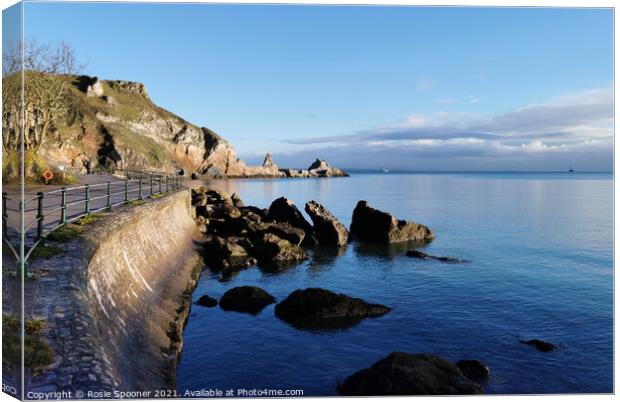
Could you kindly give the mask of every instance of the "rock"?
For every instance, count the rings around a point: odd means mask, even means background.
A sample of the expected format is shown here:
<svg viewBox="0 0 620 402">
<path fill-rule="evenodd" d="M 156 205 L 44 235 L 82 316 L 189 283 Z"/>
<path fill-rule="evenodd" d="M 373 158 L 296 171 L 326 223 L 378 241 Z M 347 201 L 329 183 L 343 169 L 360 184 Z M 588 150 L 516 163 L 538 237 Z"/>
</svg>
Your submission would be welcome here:
<svg viewBox="0 0 620 402">
<path fill-rule="evenodd" d="M 254 314 L 258 313 L 266 306 L 275 302 L 275 298 L 273 296 L 261 289 L 253 286 L 242 286 L 240 287 L 236 287 L 227 291 L 220 300 L 220 307 L 224 310 L 229 310 Z"/>
<path fill-rule="evenodd" d="M 430 255 L 420 251 L 415 250 L 411 250 L 406 252 L 407 257 L 422 259 L 424 260 L 428 260 L 432 259 L 448 263 L 462 263 L 468 261 L 455 258 L 447 257 L 441 257 Z"/>
<path fill-rule="evenodd" d="M 215 272 L 231 270 L 238 270 L 247 268 L 256 264 L 256 259 L 250 256 L 247 250 L 250 246 L 246 238 L 228 237 L 224 238 L 216 236 L 212 236 L 206 243 L 203 250 L 205 261 L 209 267 Z"/>
<path fill-rule="evenodd" d="M 310 176 L 319 177 L 328 177 L 349 176 L 348 174 L 340 169 L 331 167 L 326 161 L 317 158 L 308 168 L 308 172 Z"/>
<path fill-rule="evenodd" d="M 117 80 L 106 80 L 107 84 L 113 89 L 120 92 L 127 94 L 132 94 L 139 95 L 149 100 L 148 93 L 146 88 L 143 83 L 136 82 Z"/>
<path fill-rule="evenodd" d="M 87 86 L 86 93 L 87 97 L 102 97 L 104 93 L 101 81 L 96 78 L 98 77 L 94 77 L 92 83 Z"/>
<path fill-rule="evenodd" d="M 226 179 L 227 175 L 217 166 L 213 164 L 207 166 L 202 172 L 203 175 L 215 179 Z"/>
<path fill-rule="evenodd" d="M 487 380 L 489 376 L 489 368 L 483 363 L 477 360 L 459 360 L 455 365 L 460 369 L 464 376 L 473 381 L 479 383 L 483 382 Z"/>
<path fill-rule="evenodd" d="M 350 228 L 351 234 L 357 239 L 364 241 L 384 244 L 389 243 L 407 241 L 418 241 L 421 243 L 431 242 L 434 238 L 434 234 L 427 226 L 403 220 L 399 220 L 392 215 L 388 213 L 380 211 L 369 206 L 367 201 L 359 201 L 353 212 L 352 222 Z"/>
<path fill-rule="evenodd" d="M 254 246 L 254 250 L 260 264 L 268 266 L 279 266 L 297 263 L 305 260 L 309 257 L 302 248 L 287 241 L 272 233 L 264 232 L 253 237 Z"/>
<path fill-rule="evenodd" d="M 263 162 L 262 167 L 269 168 L 273 168 L 274 166 L 277 170 L 278 167 L 274 162 L 270 153 L 267 153 Z"/>
<path fill-rule="evenodd" d="M 359 371 L 347 378 L 343 384 L 339 385 L 338 390 L 342 395 L 349 396 L 417 395 L 446 395 L 482 394 L 482 386 L 466 378 L 457 367 L 442 358 L 429 354 L 412 354 L 401 352 L 394 352 L 374 364 L 369 368 Z"/>
<path fill-rule="evenodd" d="M 294 227 L 299 228 L 307 232 L 312 232 L 312 226 L 304 217 L 300 210 L 295 205 L 293 202 L 284 197 L 280 197 L 272 202 L 268 210 L 268 214 L 270 218 L 278 222 L 284 222 L 289 224 Z"/>
<path fill-rule="evenodd" d="M 231 199 L 233 203 L 233 205 L 237 208 L 239 208 L 244 207 L 244 203 L 236 193 L 234 193 L 231 195 Z"/>
<path fill-rule="evenodd" d="M 306 178 L 310 177 L 310 173 L 306 170 L 290 169 L 280 169 L 279 171 L 285 175 L 285 177 L 290 178 Z"/>
<path fill-rule="evenodd" d="M 305 210 L 311 218 L 314 224 L 314 233 L 320 245 L 341 247 L 347 244 L 348 238 L 348 232 L 343 224 L 339 221 L 325 208 L 320 204 L 315 201 L 311 201 L 305 204 Z"/>
<path fill-rule="evenodd" d="M 196 302 L 196 304 L 201 306 L 208 307 L 214 307 L 218 304 L 217 300 L 205 294 L 206 295 L 201 296 Z"/>
<path fill-rule="evenodd" d="M 265 230 L 267 233 L 271 233 L 283 239 L 288 241 L 292 244 L 296 246 L 300 246 L 304 239 L 305 233 L 302 229 L 296 228 L 287 223 L 274 222 L 268 224 Z"/>
<path fill-rule="evenodd" d="M 242 215 L 246 216 L 250 214 L 250 213 L 255 215 L 259 217 L 260 221 L 267 222 L 271 221 L 272 220 L 269 216 L 269 212 L 267 209 L 263 209 L 253 206 L 243 206 L 237 208 L 241 211 Z"/>
<path fill-rule="evenodd" d="M 558 349 L 556 348 L 558 347 L 551 343 L 544 341 L 536 339 L 531 339 L 533 340 L 528 340 L 526 341 L 520 340 L 519 343 L 534 346 L 540 351 L 543 352 L 548 352 Z"/>
<path fill-rule="evenodd" d="M 293 202 L 284 197 L 280 197 L 272 202 L 268 210 L 268 215 L 270 219 L 279 222 L 287 223 L 296 228 L 298 228 L 304 231 L 304 240 L 303 245 L 308 246 L 316 245 L 317 241 L 314 235 L 314 229 L 310 223 L 305 218 L 299 209 L 295 205 Z"/>
<path fill-rule="evenodd" d="M 378 317 L 390 311 L 389 307 L 377 304 L 370 304 L 359 298 L 353 298 L 343 294 L 338 294 L 325 289 L 317 288 L 299 289 L 290 294 L 286 299 L 276 305 L 275 312 L 276 316 L 283 320 L 288 322 L 301 329 L 326 328 L 345 328 L 356 324 L 362 319 L 368 317 Z"/>
</svg>

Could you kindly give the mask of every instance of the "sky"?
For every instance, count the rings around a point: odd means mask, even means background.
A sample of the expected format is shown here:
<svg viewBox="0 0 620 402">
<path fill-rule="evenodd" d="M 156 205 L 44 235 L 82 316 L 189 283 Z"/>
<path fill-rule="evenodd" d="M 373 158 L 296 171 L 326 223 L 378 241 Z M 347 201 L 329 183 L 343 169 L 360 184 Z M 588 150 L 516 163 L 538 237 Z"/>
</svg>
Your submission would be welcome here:
<svg viewBox="0 0 620 402">
<path fill-rule="evenodd" d="M 612 170 L 613 148 L 613 10 L 605 9 L 382 7 L 172 4 L 25 3 L 24 37 L 52 43 L 63 40 L 73 45 L 80 59 L 88 64 L 84 73 L 106 79 L 120 79 L 144 82 L 154 102 L 197 125 L 209 127 L 228 139 L 245 161 L 259 164 L 267 151 L 273 153 L 275 162 L 284 167 L 306 167 L 318 156 L 341 168 L 377 168 L 384 164 L 395 170 L 566 170 L 570 165 L 579 170 Z"/>
</svg>

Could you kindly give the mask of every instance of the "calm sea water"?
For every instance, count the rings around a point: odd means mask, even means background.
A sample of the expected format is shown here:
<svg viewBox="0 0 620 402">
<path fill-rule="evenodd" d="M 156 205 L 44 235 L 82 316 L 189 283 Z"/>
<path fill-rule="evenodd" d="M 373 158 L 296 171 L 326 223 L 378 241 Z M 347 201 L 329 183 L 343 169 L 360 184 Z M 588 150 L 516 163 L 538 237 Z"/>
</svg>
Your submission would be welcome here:
<svg viewBox="0 0 620 402">
<path fill-rule="evenodd" d="M 206 293 L 217 298 L 233 286 L 257 285 L 281 300 L 297 288 L 321 287 L 389 306 L 393 311 L 379 318 L 368 319 L 348 330 L 315 332 L 297 330 L 275 317 L 273 304 L 256 316 L 194 306 L 184 334 L 184 349 L 178 373 L 178 390 L 245 388 L 303 389 L 305 395 L 337 395 L 336 385 L 350 375 L 393 351 L 430 352 L 454 362 L 462 358 L 479 359 L 487 364 L 492 372 L 485 393 L 608 393 L 613 391 L 613 175 L 590 173 L 525 174 L 454 174 L 358 174 L 348 178 L 280 180 L 244 180 L 217 182 L 217 186 L 240 195 L 246 204 L 267 207 L 272 200 L 284 194 L 300 207 L 311 198 L 322 203 L 348 227 L 356 201 L 363 199 L 400 217 L 429 225 L 437 238 L 423 250 L 428 253 L 471 260 L 465 264 L 450 264 L 406 258 L 403 248 L 352 243 L 341 255 L 317 251 L 310 260 L 279 274 L 267 274 L 254 267 L 223 283 L 205 270 L 193 299 Z M 540 338 L 554 343 L 561 348 L 548 354 L 535 349 L 518 343 L 518 339 Z"/>
</svg>

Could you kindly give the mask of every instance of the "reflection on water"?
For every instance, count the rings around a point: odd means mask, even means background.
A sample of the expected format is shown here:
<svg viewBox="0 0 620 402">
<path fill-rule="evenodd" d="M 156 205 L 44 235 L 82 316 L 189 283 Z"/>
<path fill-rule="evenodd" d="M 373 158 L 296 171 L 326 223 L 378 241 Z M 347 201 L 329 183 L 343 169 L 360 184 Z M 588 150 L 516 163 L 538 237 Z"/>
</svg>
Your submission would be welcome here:
<svg viewBox="0 0 620 402">
<path fill-rule="evenodd" d="M 306 395 L 336 395 L 336 384 L 394 350 L 435 353 L 453 362 L 463 358 L 484 360 L 493 374 L 485 388 L 486 393 L 582 393 L 613 392 L 613 183 L 611 174 L 571 174 L 443 174 L 357 175 L 341 179 L 257 180 L 219 181 L 213 184 L 228 192 L 237 192 L 246 204 L 266 208 L 278 196 L 286 196 L 300 207 L 313 198 L 324 205 L 348 227 L 357 200 L 366 199 L 372 206 L 429 226 L 436 235 L 435 241 L 417 249 L 428 254 L 470 260 L 468 264 L 446 264 L 440 261 L 411 258 L 403 255 L 415 245 L 380 246 L 354 242 L 341 250 L 309 249 L 309 260 L 278 273 L 265 273 L 255 267 L 239 273 L 225 283 L 205 271 L 193 298 L 206 294 L 218 298 L 231 287 L 246 285 L 259 286 L 281 301 L 296 289 L 319 287 L 393 308 L 390 313 L 330 331 L 296 327 L 275 318 L 273 304 L 254 316 L 194 307 L 184 335 L 184 349 L 178 372 L 179 390 L 206 388 L 285 388 L 304 389 Z M 517 341 L 535 337 L 561 346 L 560 350 L 544 354 Z"/>
</svg>

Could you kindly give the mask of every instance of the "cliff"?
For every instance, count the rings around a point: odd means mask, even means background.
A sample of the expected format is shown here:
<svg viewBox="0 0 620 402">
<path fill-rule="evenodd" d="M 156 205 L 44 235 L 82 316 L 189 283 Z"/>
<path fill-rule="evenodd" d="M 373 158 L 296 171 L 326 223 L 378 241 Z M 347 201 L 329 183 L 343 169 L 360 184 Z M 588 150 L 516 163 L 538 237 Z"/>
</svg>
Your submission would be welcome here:
<svg viewBox="0 0 620 402">
<path fill-rule="evenodd" d="M 248 166 L 238 158 L 232 146 L 218 134 L 207 128 L 194 125 L 166 110 L 159 107 L 152 102 L 144 85 L 136 82 L 103 80 L 85 76 L 73 78 L 70 86 L 64 91 L 62 100 L 66 105 L 62 114 L 55 119 L 38 153 L 51 166 L 63 165 L 83 172 L 108 169 L 139 169 L 202 175 L 236 177 L 284 177 L 274 162 L 262 166 Z M 35 119 L 39 113 L 32 111 L 28 115 Z M 36 127 L 38 122 L 32 121 L 32 125 Z M 7 122 L 5 130 L 11 130 Z"/>
</svg>

